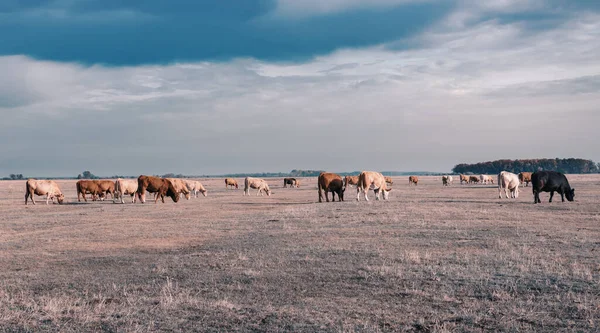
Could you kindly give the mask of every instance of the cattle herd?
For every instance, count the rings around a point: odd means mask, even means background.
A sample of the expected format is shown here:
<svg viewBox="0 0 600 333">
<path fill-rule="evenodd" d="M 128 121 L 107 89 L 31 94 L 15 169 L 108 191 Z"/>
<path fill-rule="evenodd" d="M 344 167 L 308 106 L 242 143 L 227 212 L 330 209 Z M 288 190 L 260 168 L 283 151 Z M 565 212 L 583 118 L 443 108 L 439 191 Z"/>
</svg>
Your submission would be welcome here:
<svg viewBox="0 0 600 333">
<path fill-rule="evenodd" d="M 113 201 L 124 203 L 124 195 L 130 195 L 133 204 L 138 198 L 141 203 L 145 203 L 147 192 L 153 194 L 155 203 L 160 199 L 164 203 L 165 195 L 177 203 L 182 195 L 189 199 L 193 195 L 198 198 L 198 192 L 207 197 L 207 191 L 199 181 L 176 178 L 163 178 L 152 176 L 140 175 L 137 180 L 119 178 L 115 181 L 107 180 L 80 180 L 76 183 L 77 199 L 87 201 L 86 194 L 90 194 L 92 200 L 103 200 L 110 195 Z M 553 171 L 523 172 L 518 175 L 507 171 L 501 171 L 497 177 L 497 183 L 500 199 L 504 191 L 506 198 L 518 198 L 520 185 L 524 183 L 526 187 L 531 183 L 534 196 L 534 203 L 540 203 L 539 192 L 550 192 L 550 203 L 555 192 L 560 193 L 563 203 L 565 196 L 569 202 L 574 200 L 574 192 L 564 174 Z M 384 177 L 381 173 L 373 171 L 362 171 L 359 176 L 347 176 L 343 178 L 335 173 L 323 172 L 319 175 L 317 181 L 319 203 L 325 197 L 326 202 L 329 202 L 328 192 L 332 194 L 332 202 L 338 195 L 338 201 L 344 201 L 344 191 L 352 185 L 356 186 L 357 192 L 356 200 L 360 201 L 361 193 L 368 202 L 368 192 L 371 188 L 374 192 L 376 200 L 380 199 L 387 200 L 392 189 L 387 186 L 393 183 L 391 177 Z M 26 183 L 25 202 L 26 206 L 29 198 L 35 204 L 34 195 L 46 196 L 46 204 L 55 199 L 60 205 L 66 200 L 57 183 L 52 180 L 44 180 L 28 179 Z M 244 182 L 244 195 L 250 195 L 250 189 L 257 189 L 257 195 L 272 195 L 268 184 L 263 178 L 245 177 Z M 459 174 L 460 184 L 494 184 L 494 177 L 487 175 L 474 176 Z M 300 187 L 300 181 L 294 178 L 283 178 L 283 187 Z M 238 182 L 232 178 L 225 178 L 225 187 L 238 188 Z M 450 186 L 453 182 L 453 176 L 445 175 L 441 178 L 443 186 Z M 409 176 L 409 186 L 417 186 L 419 182 L 418 176 Z"/>
</svg>

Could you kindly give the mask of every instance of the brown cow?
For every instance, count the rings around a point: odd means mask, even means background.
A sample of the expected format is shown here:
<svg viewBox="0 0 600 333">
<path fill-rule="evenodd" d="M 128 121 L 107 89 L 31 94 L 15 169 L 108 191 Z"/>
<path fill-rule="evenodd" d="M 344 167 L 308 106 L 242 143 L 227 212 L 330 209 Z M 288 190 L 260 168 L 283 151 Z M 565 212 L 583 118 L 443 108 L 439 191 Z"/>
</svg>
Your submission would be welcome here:
<svg viewBox="0 0 600 333">
<path fill-rule="evenodd" d="M 478 176 L 472 175 L 470 176 L 469 177 L 469 183 L 479 183 L 480 179 Z"/>
<path fill-rule="evenodd" d="M 359 177 L 359 182 L 357 188 L 357 201 L 361 200 L 360 199 L 360 193 L 363 192 L 366 201 L 369 201 L 367 194 L 369 189 L 372 188 L 374 189 L 376 200 L 379 200 L 379 193 L 383 191 L 383 200 L 388 200 L 389 191 L 391 191 L 391 188 L 387 188 L 385 180 L 382 174 L 378 172 L 370 171 L 362 171 Z"/>
<path fill-rule="evenodd" d="M 92 195 L 92 201 L 96 201 L 97 197 L 102 197 L 104 193 L 100 188 L 98 184 L 95 180 L 79 180 L 76 184 L 78 202 L 80 202 L 81 196 L 83 196 L 84 201 L 87 202 L 86 194 L 88 193 Z M 114 183 L 113 186 L 114 188 Z"/>
<path fill-rule="evenodd" d="M 358 184 L 358 176 L 345 176 L 344 179 L 344 185 L 347 189 L 348 185 L 353 185 L 357 186 Z"/>
<path fill-rule="evenodd" d="M 225 181 L 226 188 L 228 188 L 228 186 L 231 186 L 232 189 L 234 185 L 236 189 L 238 189 L 238 185 L 237 180 L 236 180 L 232 178 L 226 178 Z"/>
<path fill-rule="evenodd" d="M 343 201 L 343 194 L 345 190 L 347 180 L 347 176 L 345 180 L 346 181 L 342 181 L 342 177 L 334 173 L 322 172 L 318 177 L 318 188 L 319 202 L 322 202 L 323 192 L 325 192 L 325 196 L 326 202 L 329 202 L 328 193 L 332 191 L 332 201 L 335 202 L 335 195 L 337 192 L 339 201 Z"/>
<path fill-rule="evenodd" d="M 178 202 L 180 197 L 178 192 L 175 189 L 173 185 L 169 180 L 162 178 L 152 176 L 140 175 L 138 178 L 138 184 L 137 195 L 141 203 L 145 203 L 145 195 L 146 191 L 153 193 L 158 193 L 155 199 L 156 204 L 159 196 L 164 204 L 164 197 L 167 196 L 171 197 L 174 202 Z"/>
<path fill-rule="evenodd" d="M 109 180 L 95 180 L 101 192 L 100 197 L 101 201 L 108 197 L 109 193 L 114 200 L 115 183 L 113 181 Z"/>
<path fill-rule="evenodd" d="M 518 179 L 519 177 L 520 184 L 526 183 L 525 187 L 526 186 L 531 182 L 531 178 L 532 174 L 531 172 L 522 172 L 518 174 Z"/>
<path fill-rule="evenodd" d="M 282 187 L 286 188 L 288 184 L 290 187 L 294 187 L 298 188 L 299 186 L 299 181 L 298 181 L 294 178 L 284 178 L 283 180 L 284 182 L 284 186 Z"/>
<path fill-rule="evenodd" d="M 463 182 L 468 184 L 469 182 L 469 177 L 465 175 L 461 174 L 459 175 L 460 179 L 460 182 L 462 186 Z"/>
<path fill-rule="evenodd" d="M 59 204 L 62 204 L 64 200 L 64 196 L 60 190 L 57 184 L 52 180 L 45 180 L 27 179 L 26 186 L 25 203 L 27 206 L 28 198 L 31 198 L 31 200 L 34 205 L 36 204 L 34 198 L 33 194 L 40 196 L 42 195 L 46 195 L 46 204 L 48 205 L 50 198 L 54 204 L 54 198 L 56 198 Z"/>
<path fill-rule="evenodd" d="M 387 176 L 384 177 L 384 178 L 387 184 L 388 183 L 391 185 L 393 185 L 393 181 L 391 177 Z"/>
<path fill-rule="evenodd" d="M 409 176 L 409 186 L 413 184 L 416 186 L 418 185 L 418 182 L 419 180 L 417 176 Z"/>
</svg>

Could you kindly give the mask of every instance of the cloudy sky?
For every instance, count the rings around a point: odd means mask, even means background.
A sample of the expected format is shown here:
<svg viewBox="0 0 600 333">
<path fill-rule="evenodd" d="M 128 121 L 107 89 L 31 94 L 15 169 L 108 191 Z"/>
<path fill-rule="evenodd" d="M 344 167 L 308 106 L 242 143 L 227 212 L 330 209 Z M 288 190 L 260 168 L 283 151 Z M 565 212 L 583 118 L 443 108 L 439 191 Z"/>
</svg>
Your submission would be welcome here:
<svg viewBox="0 0 600 333">
<path fill-rule="evenodd" d="M 19 172 L 27 176 L 73 176 L 87 169 L 100 176 L 174 173 L 195 174 L 284 171 L 295 169 L 352 170 L 449 171 L 455 164 L 507 158 L 579 157 L 600 161 L 600 1 L 572 0 L 208 0 L 204 1 L 176 0 L 2 0 L 0 10 L 0 177 Z"/>
</svg>

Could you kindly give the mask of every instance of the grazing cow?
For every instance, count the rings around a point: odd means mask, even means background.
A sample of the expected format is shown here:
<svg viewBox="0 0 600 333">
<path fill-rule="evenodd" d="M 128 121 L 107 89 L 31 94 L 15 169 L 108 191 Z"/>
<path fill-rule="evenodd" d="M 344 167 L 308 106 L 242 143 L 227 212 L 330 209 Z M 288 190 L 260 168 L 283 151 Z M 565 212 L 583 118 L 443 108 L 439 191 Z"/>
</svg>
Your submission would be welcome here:
<svg viewBox="0 0 600 333">
<path fill-rule="evenodd" d="M 244 196 L 246 195 L 250 195 L 249 190 L 251 189 L 249 188 L 258 189 L 257 196 L 260 194 L 261 196 L 263 195 L 263 191 L 266 192 L 267 196 L 271 196 L 271 192 L 267 183 L 265 180 L 260 178 L 246 177 L 244 181 L 245 188 L 244 189 Z"/>
<path fill-rule="evenodd" d="M 480 175 L 480 180 L 482 184 L 493 184 L 494 182 L 493 177 L 489 175 Z"/>
<path fill-rule="evenodd" d="M 498 176 L 498 182 L 499 198 L 502 198 L 502 191 L 504 190 L 507 199 L 509 196 L 509 190 L 510 192 L 510 198 L 518 198 L 519 193 L 518 189 L 519 183 L 518 176 L 513 173 L 505 171 L 501 171 Z"/>
<path fill-rule="evenodd" d="M 161 178 L 152 176 L 140 175 L 138 178 L 138 182 L 137 195 L 141 203 L 145 203 L 145 195 L 146 191 L 153 193 L 157 193 L 155 200 L 156 204 L 159 196 L 164 204 L 164 198 L 165 196 L 169 196 L 174 202 L 178 202 L 180 196 L 171 182 L 165 178 Z"/>
<path fill-rule="evenodd" d="M 469 177 L 469 183 L 479 183 L 480 180 L 479 177 L 472 175 L 470 176 Z"/>
<path fill-rule="evenodd" d="M 393 185 L 393 181 L 391 177 L 387 176 L 384 177 L 387 184 L 388 183 L 391 185 Z"/>
<path fill-rule="evenodd" d="M 318 178 L 318 190 L 319 202 L 322 202 L 323 192 L 325 192 L 325 196 L 326 202 L 329 202 L 328 195 L 329 192 L 332 192 L 332 202 L 335 202 L 335 195 L 337 192 L 339 201 L 343 201 L 343 196 L 348 180 L 348 175 L 342 182 L 342 177 L 334 173 L 321 172 Z"/>
<path fill-rule="evenodd" d="M 136 197 L 135 195 L 137 191 L 138 185 L 138 181 L 135 179 L 126 179 L 118 178 L 115 182 L 115 187 L 114 196 L 113 202 L 117 202 L 120 197 L 122 203 L 124 203 L 124 195 L 130 195 L 132 199 L 132 203 L 135 203 Z"/>
<path fill-rule="evenodd" d="M 344 179 L 344 187 L 346 187 L 346 189 L 349 185 L 353 185 L 357 186 L 358 184 L 358 176 L 345 176 Z"/>
<path fill-rule="evenodd" d="M 386 184 L 385 179 L 381 173 L 373 171 L 362 171 L 359 177 L 359 182 L 357 188 L 357 201 L 360 201 L 360 193 L 363 192 L 366 201 L 369 201 L 367 194 L 370 187 L 374 189 L 376 200 L 379 200 L 379 192 L 383 192 L 383 200 L 388 200 L 389 191 L 391 191 L 391 188 L 387 188 Z"/>
<path fill-rule="evenodd" d="M 206 197 L 207 195 L 207 191 L 201 183 L 201 182 L 193 180 L 185 180 L 185 183 L 188 190 L 193 194 L 195 198 L 197 198 L 199 192 L 203 194 L 202 195 Z"/>
<path fill-rule="evenodd" d="M 175 188 L 176 193 L 183 194 L 187 200 L 189 200 L 191 196 L 189 191 L 187 187 L 186 181 L 184 179 L 176 178 L 165 178 L 168 180 L 172 183 L 174 188 Z"/>
<path fill-rule="evenodd" d="M 26 183 L 25 203 L 27 206 L 28 198 L 31 198 L 32 203 L 35 205 L 34 194 L 39 196 L 46 195 L 46 204 L 48 205 L 50 198 L 54 205 L 54 199 L 55 197 L 60 205 L 64 202 L 64 196 L 61 191 L 57 183 L 52 180 L 44 180 L 28 179 Z"/>
<path fill-rule="evenodd" d="M 469 182 L 469 177 L 465 175 L 461 174 L 459 175 L 460 179 L 460 182 L 462 186 L 463 182 L 468 184 Z"/>
<path fill-rule="evenodd" d="M 525 181 L 525 186 L 529 186 L 528 185 L 532 180 L 532 173 L 530 172 L 522 172 L 518 174 L 518 175 L 520 183 L 523 184 Z"/>
<path fill-rule="evenodd" d="M 95 180 L 96 184 L 97 184 L 100 191 L 100 198 L 103 202 L 104 198 L 107 198 L 108 196 L 109 193 L 114 200 L 115 182 L 109 180 Z"/>
<path fill-rule="evenodd" d="M 409 176 L 409 186 L 413 184 L 416 186 L 418 185 L 418 182 L 419 180 L 417 176 Z"/>
<path fill-rule="evenodd" d="M 449 186 L 453 181 L 453 177 L 451 176 L 446 175 L 442 176 L 442 182 L 444 186 Z"/>
<path fill-rule="evenodd" d="M 98 196 L 102 197 L 104 193 L 100 188 L 96 180 L 79 180 L 76 184 L 78 202 L 80 202 L 80 196 L 83 196 L 84 201 L 87 202 L 86 194 L 88 193 L 92 195 L 92 201 L 95 201 Z"/>
<path fill-rule="evenodd" d="M 565 195 L 568 201 L 574 201 L 574 190 L 570 186 L 568 181 L 565 175 L 561 173 L 553 171 L 539 171 L 533 173 L 531 176 L 534 198 L 534 203 L 541 203 L 539 196 L 540 191 L 546 192 L 550 192 L 550 197 L 549 202 L 551 202 L 555 191 L 561 195 L 562 202 L 564 202 Z"/>
<path fill-rule="evenodd" d="M 283 179 L 284 183 L 284 186 L 282 187 L 286 188 L 288 184 L 290 187 L 294 187 L 298 188 L 299 186 L 299 182 L 294 178 L 285 178 Z"/>
<path fill-rule="evenodd" d="M 226 188 L 228 188 L 228 186 L 231 186 L 232 189 L 234 185 L 236 189 L 238 189 L 238 185 L 237 180 L 236 180 L 232 178 L 226 178 L 225 181 Z"/>
</svg>

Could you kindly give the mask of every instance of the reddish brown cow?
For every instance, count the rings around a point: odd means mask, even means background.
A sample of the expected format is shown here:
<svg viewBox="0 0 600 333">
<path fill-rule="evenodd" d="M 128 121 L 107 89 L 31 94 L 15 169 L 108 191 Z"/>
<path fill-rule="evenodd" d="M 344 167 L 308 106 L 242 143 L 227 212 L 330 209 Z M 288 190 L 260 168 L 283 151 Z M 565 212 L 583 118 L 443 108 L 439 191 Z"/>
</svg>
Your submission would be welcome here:
<svg viewBox="0 0 600 333">
<path fill-rule="evenodd" d="M 518 174 L 518 179 L 519 177 L 520 184 L 526 183 L 525 187 L 526 186 L 531 182 L 531 178 L 532 174 L 531 172 L 522 172 Z"/>
<path fill-rule="evenodd" d="M 417 176 L 409 176 L 409 186 L 413 184 L 416 186 L 417 185 L 419 180 Z"/>
<path fill-rule="evenodd" d="M 469 183 L 478 183 L 480 182 L 480 178 L 477 176 L 472 175 L 470 176 L 469 177 Z"/>
<path fill-rule="evenodd" d="M 101 196 L 104 192 L 100 188 L 98 183 L 94 180 L 79 180 L 76 185 L 78 201 L 79 203 L 82 195 L 85 202 L 87 202 L 86 194 L 92 194 L 92 200 L 95 201 L 97 197 Z M 114 190 L 114 183 L 113 188 Z"/>
<path fill-rule="evenodd" d="M 167 196 L 171 197 L 174 202 L 178 202 L 179 198 L 179 194 L 175 189 L 173 185 L 169 180 L 162 178 L 152 176 L 140 175 L 138 178 L 138 184 L 137 195 L 141 203 L 145 203 L 145 195 L 146 191 L 153 193 L 157 193 L 155 200 L 156 204 L 159 196 L 164 204 L 164 197 Z"/>
<path fill-rule="evenodd" d="M 95 180 L 101 192 L 101 200 L 103 200 L 108 197 L 109 193 L 114 200 L 115 184 L 113 181 L 109 180 Z"/>
<path fill-rule="evenodd" d="M 343 181 L 342 182 L 342 177 L 334 173 L 322 172 L 318 177 L 318 188 L 319 202 L 322 202 L 323 192 L 325 190 L 325 196 L 326 202 L 329 202 L 328 196 L 328 192 L 332 192 L 332 201 L 335 201 L 335 193 L 337 193 L 339 201 L 343 201 L 343 194 L 345 190 L 345 185 Z"/>
<path fill-rule="evenodd" d="M 468 184 L 469 182 L 469 177 L 465 175 L 461 174 L 459 175 L 460 179 L 460 182 L 462 186 L 463 182 Z"/>
<path fill-rule="evenodd" d="M 234 185 L 237 190 L 238 188 L 238 184 L 236 180 L 232 178 L 226 178 L 225 181 L 226 188 L 228 188 L 228 186 L 231 186 L 232 189 Z"/>
</svg>

